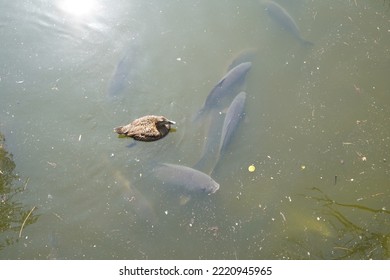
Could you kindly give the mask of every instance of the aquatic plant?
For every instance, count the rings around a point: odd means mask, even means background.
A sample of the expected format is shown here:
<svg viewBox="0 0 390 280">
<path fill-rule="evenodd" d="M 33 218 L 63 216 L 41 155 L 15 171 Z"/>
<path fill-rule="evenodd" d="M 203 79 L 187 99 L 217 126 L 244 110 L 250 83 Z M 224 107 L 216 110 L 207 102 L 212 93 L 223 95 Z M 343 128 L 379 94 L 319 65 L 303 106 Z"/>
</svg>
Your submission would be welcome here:
<svg viewBox="0 0 390 280">
<path fill-rule="evenodd" d="M 318 192 L 322 195 L 311 197 L 316 201 L 321 203 L 324 208 L 323 212 L 328 218 L 328 222 L 338 235 L 332 250 L 336 259 L 390 259 L 390 211 L 385 208 L 381 208 L 377 209 L 358 204 L 343 203 L 333 200 L 318 188 L 312 189 Z M 371 218 L 358 221 L 353 221 L 353 219 L 348 217 L 350 212 L 362 211 L 362 215 L 367 215 Z"/>
<path fill-rule="evenodd" d="M 35 208 L 26 210 L 22 203 L 18 202 L 16 198 L 16 195 L 24 190 L 27 183 L 18 185 L 17 184 L 19 177 L 15 174 L 14 170 L 16 166 L 12 158 L 12 154 L 6 151 L 4 147 L 4 138 L 0 133 L 0 250 L 2 250 L 5 246 L 13 244 L 21 237 L 23 230 L 26 226 L 35 222 L 38 218 L 33 212 Z"/>
</svg>

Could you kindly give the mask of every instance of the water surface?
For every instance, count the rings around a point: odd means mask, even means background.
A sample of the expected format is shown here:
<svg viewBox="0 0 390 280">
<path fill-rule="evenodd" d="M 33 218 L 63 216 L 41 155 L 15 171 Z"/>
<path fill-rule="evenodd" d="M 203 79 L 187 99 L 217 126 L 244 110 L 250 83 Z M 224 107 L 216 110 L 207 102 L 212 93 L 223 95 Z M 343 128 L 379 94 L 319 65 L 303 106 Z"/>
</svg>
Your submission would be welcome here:
<svg viewBox="0 0 390 280">
<path fill-rule="evenodd" d="M 387 259 L 390 255 L 389 179 L 390 175 L 390 82 L 388 78 L 390 67 L 390 13 L 383 1 L 324 1 L 316 0 L 278 1 L 296 21 L 304 38 L 315 44 L 307 49 L 272 21 L 258 1 L 105 1 L 80 1 L 74 6 L 58 1 L 37 1 L 3 1 L 0 17 L 1 46 L 0 95 L 0 131 L 5 136 L 8 151 L 13 154 L 17 174 L 28 183 L 24 191 L 13 197 L 28 210 L 35 208 L 36 221 L 23 229 L 22 237 L 18 238 L 19 231 L 3 231 L 0 235 L 18 240 L 0 250 L 0 259 L 262 259 Z M 246 79 L 247 100 L 245 115 L 212 177 L 221 185 L 214 195 L 190 195 L 167 188 L 151 175 L 151 167 L 156 161 L 192 166 L 198 161 L 208 137 L 207 125 L 193 127 L 191 118 L 201 107 L 210 91 L 237 55 L 245 49 L 258 50 Z M 147 114 L 163 115 L 177 122 L 177 129 L 162 140 L 151 143 L 140 143 L 128 149 L 131 140 L 116 137 L 113 128 Z M 138 56 L 128 66 L 126 80 L 116 98 L 109 98 L 109 85 L 120 61 L 134 47 Z M 247 170 L 252 163 L 257 169 L 252 173 Z M 85 2 L 92 6 L 79 6 Z"/>
</svg>

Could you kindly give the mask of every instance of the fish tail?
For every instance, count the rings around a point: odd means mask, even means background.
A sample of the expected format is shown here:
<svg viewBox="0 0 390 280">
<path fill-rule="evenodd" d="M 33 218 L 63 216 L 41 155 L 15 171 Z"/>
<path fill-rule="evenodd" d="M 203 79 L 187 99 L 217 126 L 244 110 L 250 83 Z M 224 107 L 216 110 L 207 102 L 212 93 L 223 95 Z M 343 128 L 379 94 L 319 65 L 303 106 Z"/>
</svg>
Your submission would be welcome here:
<svg viewBox="0 0 390 280">
<path fill-rule="evenodd" d="M 302 38 L 302 42 L 305 47 L 311 47 L 315 44 L 313 42 L 303 39 Z"/>
<path fill-rule="evenodd" d="M 207 154 L 206 154 L 204 155 L 203 155 L 193 167 L 195 169 L 201 171 L 203 171 L 205 163 L 207 158 Z"/>
<path fill-rule="evenodd" d="M 197 122 L 202 118 L 204 113 L 204 109 L 200 109 L 202 110 L 199 110 L 193 118 L 192 120 L 193 122 Z"/>
</svg>

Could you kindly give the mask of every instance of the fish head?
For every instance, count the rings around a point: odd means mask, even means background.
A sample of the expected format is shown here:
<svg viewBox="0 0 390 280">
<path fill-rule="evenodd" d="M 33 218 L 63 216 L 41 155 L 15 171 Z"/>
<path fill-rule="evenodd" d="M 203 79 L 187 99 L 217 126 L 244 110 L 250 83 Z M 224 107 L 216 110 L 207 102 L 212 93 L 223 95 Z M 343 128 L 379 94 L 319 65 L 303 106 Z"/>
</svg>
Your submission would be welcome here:
<svg viewBox="0 0 390 280">
<path fill-rule="evenodd" d="M 212 180 L 208 183 L 210 184 L 205 185 L 202 189 L 202 191 L 208 194 L 208 195 L 213 194 L 218 190 L 220 186 L 216 181 Z"/>
</svg>

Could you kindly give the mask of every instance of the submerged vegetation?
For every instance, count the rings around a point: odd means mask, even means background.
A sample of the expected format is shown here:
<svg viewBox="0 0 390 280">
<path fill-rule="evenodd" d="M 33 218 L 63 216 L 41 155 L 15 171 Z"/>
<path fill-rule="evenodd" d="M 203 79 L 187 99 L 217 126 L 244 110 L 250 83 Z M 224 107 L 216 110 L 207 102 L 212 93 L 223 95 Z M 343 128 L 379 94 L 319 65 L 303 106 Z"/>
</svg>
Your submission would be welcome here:
<svg viewBox="0 0 390 280">
<path fill-rule="evenodd" d="M 22 203 L 16 201 L 16 195 L 24 190 L 25 187 L 16 185 L 19 179 L 14 170 L 16 166 L 12 158 L 12 154 L 7 152 L 4 146 L 4 138 L 0 133 L 0 250 L 2 250 L 5 246 L 13 244 L 21 237 L 23 229 L 28 225 L 34 223 L 38 217 L 33 215 L 33 210 L 26 210 Z"/>
<path fill-rule="evenodd" d="M 336 259 L 390 259 L 390 211 L 384 207 L 379 209 L 373 208 L 359 204 L 342 203 L 334 200 L 329 197 L 320 190 L 315 187 L 314 191 L 320 192 L 320 196 L 311 197 L 322 205 L 323 209 L 323 214 L 327 216 L 327 220 L 329 224 L 337 234 L 337 239 L 333 244 L 333 254 Z M 368 219 L 356 220 L 349 217 L 351 212 L 361 211 L 361 216 L 369 216 Z"/>
</svg>

